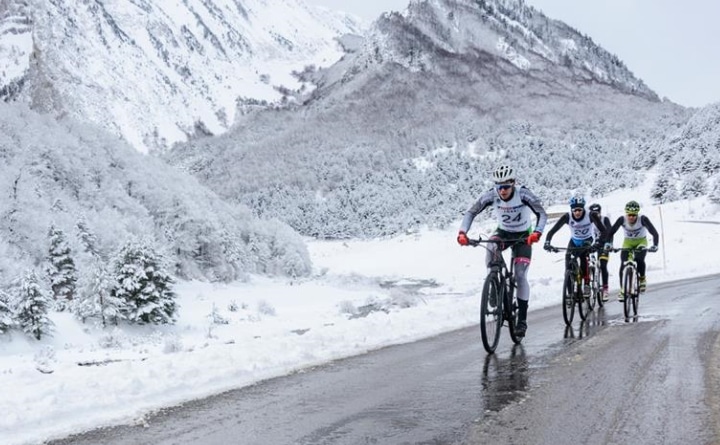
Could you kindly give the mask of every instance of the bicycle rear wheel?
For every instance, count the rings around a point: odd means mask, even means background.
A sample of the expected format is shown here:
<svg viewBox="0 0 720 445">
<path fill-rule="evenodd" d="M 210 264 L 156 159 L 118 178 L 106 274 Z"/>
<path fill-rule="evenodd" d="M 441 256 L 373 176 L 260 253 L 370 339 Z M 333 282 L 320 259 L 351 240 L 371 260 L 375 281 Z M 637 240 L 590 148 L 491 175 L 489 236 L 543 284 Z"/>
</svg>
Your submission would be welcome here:
<svg viewBox="0 0 720 445">
<path fill-rule="evenodd" d="M 480 321 L 481 335 L 484 348 L 489 353 L 493 353 L 498 345 L 503 319 L 503 297 L 498 279 L 496 275 L 490 275 L 486 278 L 483 289 L 481 300 Z M 491 306 L 491 302 L 497 303 Z"/>
<path fill-rule="evenodd" d="M 563 315 L 566 325 L 571 325 L 574 317 L 575 305 L 575 299 L 574 290 L 575 279 L 574 274 L 570 271 L 566 271 L 563 287 L 563 296 L 562 303 Z"/>
</svg>

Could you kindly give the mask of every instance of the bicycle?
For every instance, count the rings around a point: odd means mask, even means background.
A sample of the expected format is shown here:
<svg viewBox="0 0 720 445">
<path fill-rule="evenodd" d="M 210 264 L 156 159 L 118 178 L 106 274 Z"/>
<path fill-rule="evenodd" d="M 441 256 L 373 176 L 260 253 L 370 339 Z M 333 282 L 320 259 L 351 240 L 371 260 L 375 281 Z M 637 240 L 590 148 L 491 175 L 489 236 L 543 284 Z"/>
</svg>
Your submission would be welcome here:
<svg viewBox="0 0 720 445">
<path fill-rule="evenodd" d="M 516 283 L 514 276 L 514 253 L 508 268 L 501 250 L 497 248 L 495 258 L 489 263 L 489 270 L 484 283 L 481 299 L 480 320 L 481 335 L 484 348 L 489 354 L 493 354 L 499 342 L 501 327 L 506 321 L 511 340 L 516 344 L 520 344 L 523 337 L 517 336 L 515 330 L 517 322 L 518 310 L 517 298 L 515 294 Z M 478 239 L 470 239 L 468 245 L 475 247 L 484 243 L 502 244 L 511 247 L 516 244 L 526 243 L 526 238 L 512 240 Z"/>
<path fill-rule="evenodd" d="M 550 250 L 554 252 L 558 252 L 562 250 L 571 252 L 576 254 L 571 256 L 570 261 L 566 263 L 563 285 L 563 298 L 562 302 L 563 316 L 566 325 L 570 325 L 574 319 L 575 307 L 577 304 L 579 315 L 583 322 L 594 309 L 597 291 L 591 288 L 590 297 L 585 297 L 583 293 L 583 286 L 584 278 L 579 263 L 579 254 L 584 254 L 589 257 L 591 252 L 597 249 L 592 246 L 570 247 L 558 247 L 550 246 Z M 597 288 L 597 280 L 594 284 Z M 593 285 L 592 278 L 590 284 Z"/>
<path fill-rule="evenodd" d="M 645 246 L 638 246 L 633 248 L 612 248 L 611 252 L 628 252 L 628 258 L 624 262 L 623 270 L 622 289 L 624 297 L 623 300 L 623 309 L 625 318 L 636 317 L 638 312 L 639 300 L 639 273 L 637 269 L 637 263 L 634 257 L 635 252 L 643 251 L 650 252 Z"/>
</svg>

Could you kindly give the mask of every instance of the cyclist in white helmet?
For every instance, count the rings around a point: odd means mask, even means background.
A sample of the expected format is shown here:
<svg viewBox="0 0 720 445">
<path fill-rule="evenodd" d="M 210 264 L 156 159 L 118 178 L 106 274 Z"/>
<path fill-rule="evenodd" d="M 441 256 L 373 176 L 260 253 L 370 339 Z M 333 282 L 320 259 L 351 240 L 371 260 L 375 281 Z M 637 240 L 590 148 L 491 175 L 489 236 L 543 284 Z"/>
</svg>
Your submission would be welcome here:
<svg viewBox="0 0 720 445">
<path fill-rule="evenodd" d="M 485 209 L 492 206 L 497 218 L 498 225 L 491 238 L 504 241 L 522 238 L 528 238 L 526 244 L 517 244 L 513 245 L 518 304 L 518 322 L 515 333 L 519 336 L 524 336 L 527 329 L 527 315 L 529 296 L 529 286 L 527 275 L 532 253 L 531 245 L 539 241 L 547 220 L 547 214 L 540 200 L 528 189 L 523 186 L 516 186 L 514 169 L 508 165 L 502 165 L 493 172 L 494 187 L 486 192 L 466 211 L 456 241 L 463 246 L 470 244 L 467 235 L 475 217 Z M 498 248 L 502 251 L 506 249 L 509 245 L 490 244 L 486 258 L 486 267 L 491 262 Z M 534 229 L 532 218 L 533 212 L 536 217 Z"/>
</svg>

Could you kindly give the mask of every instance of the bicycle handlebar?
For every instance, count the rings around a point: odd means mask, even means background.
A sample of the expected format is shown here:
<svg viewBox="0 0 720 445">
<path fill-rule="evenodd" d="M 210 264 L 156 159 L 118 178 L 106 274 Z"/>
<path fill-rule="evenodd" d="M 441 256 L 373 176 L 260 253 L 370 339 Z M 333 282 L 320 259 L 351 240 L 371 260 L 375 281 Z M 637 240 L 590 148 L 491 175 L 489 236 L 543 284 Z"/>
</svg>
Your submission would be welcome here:
<svg viewBox="0 0 720 445">
<path fill-rule="evenodd" d="M 481 244 L 486 243 L 502 244 L 506 244 L 510 246 L 517 244 L 523 244 L 527 242 L 527 237 L 522 238 L 512 239 L 505 240 L 499 239 L 484 239 L 480 238 L 476 239 L 468 239 L 468 245 L 475 247 Z"/>
<path fill-rule="evenodd" d="M 550 248 L 549 250 L 556 253 L 560 251 L 579 252 L 586 252 L 584 251 L 590 252 L 601 251 L 603 248 L 591 245 L 590 246 L 568 247 L 561 247 L 549 246 Z"/>
<path fill-rule="evenodd" d="M 644 246 L 636 246 L 638 247 L 626 248 L 612 248 L 608 251 L 615 252 L 623 252 L 621 251 L 630 252 L 643 252 L 641 251 L 649 252 L 653 252 L 653 250 L 650 250 L 648 247 Z"/>
</svg>

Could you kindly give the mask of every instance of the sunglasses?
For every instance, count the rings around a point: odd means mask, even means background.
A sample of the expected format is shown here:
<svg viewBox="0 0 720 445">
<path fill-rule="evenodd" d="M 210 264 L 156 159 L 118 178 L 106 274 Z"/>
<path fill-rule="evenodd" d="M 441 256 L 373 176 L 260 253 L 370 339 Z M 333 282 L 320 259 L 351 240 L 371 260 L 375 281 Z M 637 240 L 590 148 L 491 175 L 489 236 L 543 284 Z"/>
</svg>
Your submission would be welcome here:
<svg viewBox="0 0 720 445">
<path fill-rule="evenodd" d="M 626 215 L 629 217 L 636 217 L 639 215 L 635 213 L 627 213 Z"/>
<path fill-rule="evenodd" d="M 507 190 L 513 187 L 513 184 L 496 184 L 496 189 L 499 190 Z"/>
<path fill-rule="evenodd" d="M 572 211 L 575 212 L 581 212 L 585 210 L 582 208 L 573 208 Z"/>
</svg>

